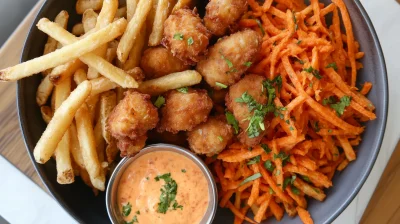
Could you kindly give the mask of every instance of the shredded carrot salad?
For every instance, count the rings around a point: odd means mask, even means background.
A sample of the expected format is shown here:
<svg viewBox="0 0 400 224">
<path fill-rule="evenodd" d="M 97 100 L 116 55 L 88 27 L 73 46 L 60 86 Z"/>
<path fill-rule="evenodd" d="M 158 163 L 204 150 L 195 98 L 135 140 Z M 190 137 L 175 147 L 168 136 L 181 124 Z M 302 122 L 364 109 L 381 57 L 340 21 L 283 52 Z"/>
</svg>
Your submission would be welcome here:
<svg viewBox="0 0 400 224">
<path fill-rule="evenodd" d="M 235 215 L 235 224 L 244 222 L 258 223 L 272 216 L 281 221 L 285 211 L 290 216 L 299 215 L 303 223 L 314 223 L 307 209 L 307 196 L 322 202 L 326 197 L 324 189 L 332 187 L 332 178 L 336 170 L 341 171 L 352 161 L 356 159 L 356 153 L 354 149 L 361 141 L 361 135 L 364 130 L 362 122 L 375 119 L 374 106 L 365 96 L 372 89 L 372 83 L 366 82 L 359 90 L 356 86 L 357 70 L 362 69 L 362 64 L 356 61 L 364 56 L 364 52 L 359 51 L 359 43 L 354 40 L 351 21 L 346 7 L 342 0 L 332 0 L 331 4 L 325 5 L 316 0 L 311 0 L 311 5 L 305 5 L 303 0 L 267 0 L 261 5 L 255 0 L 248 0 L 250 9 L 239 22 L 240 28 L 252 28 L 264 35 L 259 61 L 252 66 L 249 73 L 262 75 L 269 79 L 274 93 L 275 112 L 268 117 L 270 124 L 267 134 L 260 145 L 249 149 L 236 141 L 216 157 L 205 160 L 213 170 L 220 187 L 219 192 L 220 199 L 219 205 L 230 209 Z M 332 14 L 332 25 L 327 25 L 326 16 Z M 246 216 L 250 209 L 254 213 L 253 219 Z M 346 30 L 340 29 L 342 22 Z"/>
</svg>

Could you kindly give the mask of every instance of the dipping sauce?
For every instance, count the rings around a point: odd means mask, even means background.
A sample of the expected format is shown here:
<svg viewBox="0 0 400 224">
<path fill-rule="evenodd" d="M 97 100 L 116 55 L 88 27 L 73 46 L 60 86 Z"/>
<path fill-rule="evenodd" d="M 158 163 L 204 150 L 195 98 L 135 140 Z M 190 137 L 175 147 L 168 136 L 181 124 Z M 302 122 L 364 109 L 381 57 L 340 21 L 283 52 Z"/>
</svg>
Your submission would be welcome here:
<svg viewBox="0 0 400 224">
<path fill-rule="evenodd" d="M 119 209 L 127 223 L 134 221 L 133 223 L 161 223 L 165 224 L 170 223 L 194 224 L 200 222 L 205 214 L 209 204 L 209 191 L 207 181 L 203 173 L 195 163 L 183 155 L 169 151 L 157 151 L 145 154 L 134 161 L 128 166 L 122 175 L 118 187 L 117 198 Z"/>
</svg>

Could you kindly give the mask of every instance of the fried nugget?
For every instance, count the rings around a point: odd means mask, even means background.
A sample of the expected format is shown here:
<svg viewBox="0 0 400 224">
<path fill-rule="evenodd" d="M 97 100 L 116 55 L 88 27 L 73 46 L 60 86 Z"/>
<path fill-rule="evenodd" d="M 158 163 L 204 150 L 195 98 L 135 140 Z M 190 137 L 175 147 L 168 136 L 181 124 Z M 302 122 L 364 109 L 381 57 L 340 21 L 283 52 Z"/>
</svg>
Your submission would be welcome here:
<svg viewBox="0 0 400 224">
<path fill-rule="evenodd" d="M 247 75 L 237 83 L 231 86 L 227 95 L 225 99 L 228 110 L 232 112 L 235 118 L 239 123 L 239 127 L 243 130 L 238 136 L 240 142 L 249 146 L 253 146 L 258 144 L 265 133 L 265 131 L 262 131 L 259 136 L 253 137 L 248 137 L 248 130 L 250 119 L 254 114 L 254 110 L 250 110 L 248 103 L 238 102 L 236 100 L 241 98 L 245 95 L 250 95 L 253 100 L 258 103 L 264 105 L 266 104 L 268 99 L 266 91 L 263 87 L 263 81 L 266 80 L 264 77 L 257 75 Z M 269 126 L 269 122 L 264 120 L 264 125 L 265 129 Z"/>
<path fill-rule="evenodd" d="M 188 132 L 188 138 L 189 146 L 191 150 L 198 154 L 204 154 L 207 156 L 212 156 L 217 154 L 221 152 L 231 141 L 233 137 L 233 130 L 231 126 L 227 122 L 224 116 L 220 116 L 216 117 L 210 117 L 206 122 L 199 125 L 195 127 L 192 131 Z"/>
<path fill-rule="evenodd" d="M 209 114 L 213 106 L 212 101 L 205 90 L 198 90 L 189 88 L 188 92 L 184 93 L 174 90 L 170 91 L 165 94 L 165 105 L 161 109 L 161 116 L 160 125 L 157 130 L 160 132 L 166 131 L 174 133 L 181 131 L 189 131 L 199 124 L 206 121 Z"/>
<path fill-rule="evenodd" d="M 150 100 L 150 95 L 138 93 L 137 91 L 129 91 L 125 92 L 125 96 L 114 109 L 107 119 L 107 129 L 116 140 L 117 138 L 117 144 L 121 151 L 121 155 L 132 155 L 131 152 L 136 152 L 138 148 L 143 147 L 147 137 L 146 136 L 147 131 L 155 128 L 159 120 L 157 108 L 154 106 Z"/>
<path fill-rule="evenodd" d="M 241 77 L 247 70 L 254 61 L 260 48 L 261 42 L 261 35 L 252 30 L 244 30 L 223 38 L 218 41 L 215 45 L 210 48 L 207 58 L 199 62 L 196 69 L 204 78 L 209 85 L 216 89 L 221 89 L 221 84 L 229 86 L 239 81 Z"/>
<path fill-rule="evenodd" d="M 181 60 L 186 64 L 191 65 L 195 65 L 203 56 L 206 52 L 209 41 L 211 34 L 203 24 L 201 19 L 197 13 L 196 7 L 193 11 L 188 9 L 181 9 L 177 10 L 170 15 L 167 19 L 164 24 L 164 37 L 161 43 L 168 49 L 172 52 L 172 54 Z"/>
<path fill-rule="evenodd" d="M 169 50 L 165 48 L 160 46 L 161 47 L 156 47 L 145 50 L 141 59 L 140 66 L 144 71 L 147 79 L 152 79 L 164 76 L 171 73 L 184 71 L 189 69 L 190 67 L 189 65 L 185 65 L 181 60 L 173 56 Z"/>
<path fill-rule="evenodd" d="M 247 0 L 210 0 L 206 7 L 206 14 L 204 18 L 204 22 L 207 29 L 211 31 L 214 35 L 219 36 L 224 36 L 232 24 L 233 26 L 237 20 L 238 21 L 247 9 Z"/>
</svg>

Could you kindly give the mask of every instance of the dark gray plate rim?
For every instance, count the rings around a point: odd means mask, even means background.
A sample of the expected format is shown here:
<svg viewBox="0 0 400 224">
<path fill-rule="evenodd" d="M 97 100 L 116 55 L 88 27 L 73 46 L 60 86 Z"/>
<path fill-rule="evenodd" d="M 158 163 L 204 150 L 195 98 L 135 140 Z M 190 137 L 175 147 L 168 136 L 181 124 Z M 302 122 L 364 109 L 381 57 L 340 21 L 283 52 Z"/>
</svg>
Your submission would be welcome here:
<svg viewBox="0 0 400 224">
<path fill-rule="evenodd" d="M 338 207 L 333 209 L 335 210 L 325 222 L 326 223 L 332 223 L 347 207 L 350 204 L 361 189 L 369 175 L 377 159 L 382 143 L 387 121 L 389 96 L 388 93 L 388 81 L 386 65 L 383 52 L 377 35 L 370 18 L 365 9 L 359 0 L 354 0 L 354 2 L 359 9 L 362 15 L 365 20 L 373 38 L 373 43 L 378 52 L 379 62 L 382 66 L 382 77 L 384 81 L 383 95 L 382 99 L 384 103 L 383 114 L 383 120 L 382 124 L 376 132 L 378 133 L 378 143 L 379 147 L 374 150 L 372 159 L 367 169 L 363 174 L 361 180 L 353 190 L 350 196 Z M 18 115 L 20 123 L 20 127 L 28 154 L 41 180 L 44 184 L 49 192 L 56 200 L 62 208 L 68 212 L 72 217 L 80 223 L 84 222 L 78 217 L 66 206 L 62 197 L 49 185 L 47 185 L 47 178 L 45 174 L 41 173 L 39 166 L 35 161 L 32 152 L 29 148 L 25 137 L 26 135 L 25 118 L 21 116 L 21 108 L 25 108 L 23 105 L 21 81 L 17 81 L 17 103 Z M 20 62 L 26 61 L 28 54 L 25 48 L 25 43 Z M 46 9 L 46 2 L 44 2 L 38 13 L 39 14 Z M 28 38 L 31 33 L 32 28 L 34 28 L 36 24 L 32 24 L 29 32 L 27 36 Z"/>
</svg>

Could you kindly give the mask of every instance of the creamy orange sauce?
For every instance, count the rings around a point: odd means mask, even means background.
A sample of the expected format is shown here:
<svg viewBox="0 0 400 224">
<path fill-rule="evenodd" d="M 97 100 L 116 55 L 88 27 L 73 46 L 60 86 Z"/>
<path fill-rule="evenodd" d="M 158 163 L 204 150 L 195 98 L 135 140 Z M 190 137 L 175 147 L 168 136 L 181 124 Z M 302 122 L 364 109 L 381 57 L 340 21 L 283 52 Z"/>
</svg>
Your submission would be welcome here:
<svg viewBox="0 0 400 224">
<path fill-rule="evenodd" d="M 125 221 L 129 222 L 136 217 L 139 223 L 161 223 L 165 224 L 170 223 L 175 223 L 190 224 L 200 223 L 208 207 L 209 201 L 208 185 L 205 176 L 197 165 L 192 161 L 184 156 L 174 152 L 166 151 L 159 151 L 146 154 L 140 157 L 129 165 L 124 172 L 120 180 L 117 193 L 119 209 L 122 212 L 123 205 L 129 202 L 132 207 L 129 215 L 125 217 Z M 176 181 L 177 187 L 176 202 L 184 207 L 181 209 L 173 209 L 171 205 L 166 214 L 160 213 L 157 210 L 160 200 L 161 190 L 165 184 L 164 180 L 155 181 L 156 176 L 170 173 L 172 179 Z"/>
</svg>

